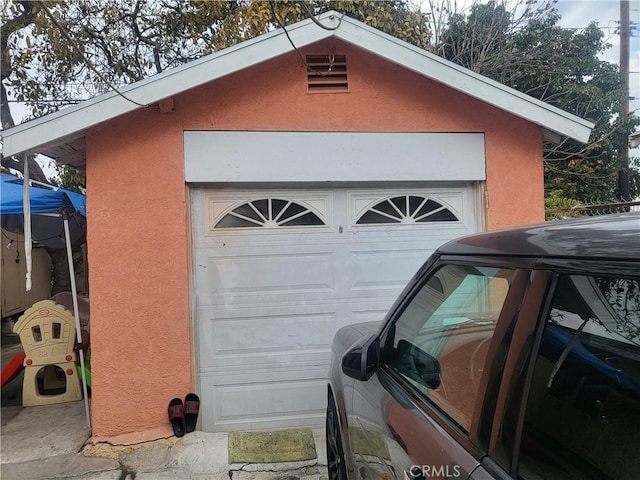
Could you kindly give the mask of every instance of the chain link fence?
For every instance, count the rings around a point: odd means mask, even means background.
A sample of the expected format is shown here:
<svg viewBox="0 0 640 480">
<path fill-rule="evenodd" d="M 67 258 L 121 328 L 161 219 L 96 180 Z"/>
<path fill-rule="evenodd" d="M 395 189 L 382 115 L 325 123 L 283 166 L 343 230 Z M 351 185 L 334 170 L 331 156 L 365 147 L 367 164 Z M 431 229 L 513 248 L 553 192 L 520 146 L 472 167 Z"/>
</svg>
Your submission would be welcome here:
<svg viewBox="0 0 640 480">
<path fill-rule="evenodd" d="M 640 200 L 625 202 L 617 202 L 601 203 L 589 205 L 584 205 L 580 204 L 569 207 L 546 209 L 546 216 L 548 220 L 555 219 L 571 218 L 591 216 L 595 216 L 635 211 L 640 213 Z"/>
</svg>

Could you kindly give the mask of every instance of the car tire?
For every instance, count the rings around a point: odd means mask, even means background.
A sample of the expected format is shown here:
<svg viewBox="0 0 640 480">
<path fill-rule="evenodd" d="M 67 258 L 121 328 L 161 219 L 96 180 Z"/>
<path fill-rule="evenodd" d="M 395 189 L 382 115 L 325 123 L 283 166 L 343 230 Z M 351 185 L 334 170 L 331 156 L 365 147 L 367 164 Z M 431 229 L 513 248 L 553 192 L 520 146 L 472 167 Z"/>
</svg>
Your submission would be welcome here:
<svg viewBox="0 0 640 480">
<path fill-rule="evenodd" d="M 347 476 L 346 469 L 339 418 L 333 395 L 329 393 L 326 417 L 326 439 L 327 461 L 328 476 L 329 480 L 347 480 Z"/>
</svg>

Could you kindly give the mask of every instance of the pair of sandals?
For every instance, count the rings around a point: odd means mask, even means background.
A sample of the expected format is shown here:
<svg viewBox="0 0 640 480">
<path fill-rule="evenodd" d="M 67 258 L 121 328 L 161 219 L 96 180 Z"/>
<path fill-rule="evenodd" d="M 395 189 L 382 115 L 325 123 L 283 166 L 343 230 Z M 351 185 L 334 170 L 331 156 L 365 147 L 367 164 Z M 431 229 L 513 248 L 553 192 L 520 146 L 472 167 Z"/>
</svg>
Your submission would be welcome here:
<svg viewBox="0 0 640 480">
<path fill-rule="evenodd" d="M 190 393 L 186 395 L 184 403 L 180 398 L 175 398 L 170 401 L 168 409 L 169 420 L 171 422 L 174 434 L 178 437 L 182 437 L 187 433 L 193 432 L 196 427 L 200 403 L 199 397 L 194 393 Z"/>
</svg>

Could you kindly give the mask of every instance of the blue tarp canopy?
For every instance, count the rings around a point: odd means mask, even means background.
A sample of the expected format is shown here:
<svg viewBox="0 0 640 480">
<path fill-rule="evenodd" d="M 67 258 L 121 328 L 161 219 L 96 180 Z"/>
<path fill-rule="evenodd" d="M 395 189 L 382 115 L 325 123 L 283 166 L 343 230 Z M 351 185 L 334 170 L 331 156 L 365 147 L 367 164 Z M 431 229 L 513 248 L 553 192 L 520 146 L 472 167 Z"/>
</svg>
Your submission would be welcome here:
<svg viewBox="0 0 640 480">
<path fill-rule="evenodd" d="M 32 236 L 34 240 L 43 245 L 52 248 L 65 248 L 64 227 L 61 218 L 62 213 L 65 212 L 69 220 L 70 238 L 72 244 L 83 241 L 86 235 L 86 199 L 84 195 L 59 188 L 55 189 L 32 185 L 29 190 L 32 219 Z M 15 176 L 2 174 L 0 188 L 0 209 L 2 228 L 14 232 L 23 233 L 24 229 L 23 180 Z"/>
</svg>

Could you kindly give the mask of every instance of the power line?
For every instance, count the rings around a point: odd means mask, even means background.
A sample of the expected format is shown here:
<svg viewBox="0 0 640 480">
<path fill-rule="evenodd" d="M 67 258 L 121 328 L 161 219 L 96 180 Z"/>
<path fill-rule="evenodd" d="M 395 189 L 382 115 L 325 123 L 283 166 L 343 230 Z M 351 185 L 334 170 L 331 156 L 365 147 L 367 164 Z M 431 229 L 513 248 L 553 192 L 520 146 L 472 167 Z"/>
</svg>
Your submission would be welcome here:
<svg viewBox="0 0 640 480">
<path fill-rule="evenodd" d="M 272 17 L 284 32 L 289 42 L 299 57 L 301 61 L 308 71 L 324 76 L 328 75 L 331 71 L 333 59 L 332 61 L 328 71 L 322 71 L 315 69 L 309 65 L 304 57 L 292 40 L 287 30 L 276 14 L 274 7 L 275 0 L 269 0 L 269 4 L 272 16 Z M 335 30 L 339 28 L 342 22 L 342 18 L 340 18 L 338 24 L 334 27 L 328 27 L 320 23 L 310 11 L 303 0 L 297 2 L 300 4 L 308 17 L 321 28 L 329 30 Z"/>
<path fill-rule="evenodd" d="M 304 0 L 299 0 L 298 4 L 299 3 L 307 16 L 309 18 L 317 25 L 322 28 L 326 30 L 333 31 L 337 30 L 341 26 L 342 20 L 340 17 L 338 24 L 334 27 L 329 27 L 322 24 L 309 9 Z"/>
</svg>

